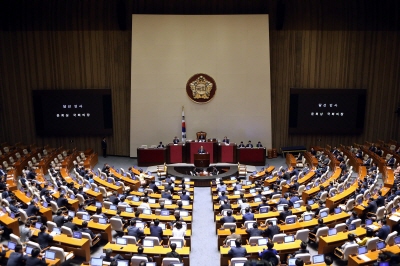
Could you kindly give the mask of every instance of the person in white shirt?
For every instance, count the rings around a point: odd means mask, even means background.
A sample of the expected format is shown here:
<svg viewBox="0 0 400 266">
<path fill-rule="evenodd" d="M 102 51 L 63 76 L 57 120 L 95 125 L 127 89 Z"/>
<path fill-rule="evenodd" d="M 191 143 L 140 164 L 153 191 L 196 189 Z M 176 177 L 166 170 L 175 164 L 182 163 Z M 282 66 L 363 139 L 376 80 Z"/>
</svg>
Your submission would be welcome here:
<svg viewBox="0 0 400 266">
<path fill-rule="evenodd" d="M 342 250 L 344 250 L 347 245 L 353 244 L 357 244 L 356 240 L 354 239 L 356 238 L 354 234 L 350 233 L 349 235 L 348 233 L 348 241 L 344 243 L 341 247 Z"/>
<path fill-rule="evenodd" d="M 306 215 L 312 214 L 316 215 L 315 214 L 312 210 L 312 209 L 310 205 L 306 205 L 306 211 L 301 215 L 301 219 L 305 220 L 304 219 L 305 214 Z"/>
<path fill-rule="evenodd" d="M 139 208 L 150 209 L 151 209 L 149 204 L 148 202 L 148 198 L 146 197 L 142 200 L 144 201 L 140 204 Z"/>
<path fill-rule="evenodd" d="M 186 231 L 183 227 L 181 222 L 177 221 L 179 222 L 176 222 L 172 233 L 173 233 L 173 237 L 182 237 L 182 238 L 186 235 Z"/>
</svg>

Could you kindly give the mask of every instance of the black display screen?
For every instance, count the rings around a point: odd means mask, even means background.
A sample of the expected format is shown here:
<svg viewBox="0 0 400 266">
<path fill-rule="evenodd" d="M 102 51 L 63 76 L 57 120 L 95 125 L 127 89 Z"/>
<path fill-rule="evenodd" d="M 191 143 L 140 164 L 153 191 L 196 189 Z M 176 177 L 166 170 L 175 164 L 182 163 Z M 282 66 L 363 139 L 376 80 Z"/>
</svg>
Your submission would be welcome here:
<svg viewBox="0 0 400 266">
<path fill-rule="evenodd" d="M 36 133 L 40 136 L 70 136 L 105 135 L 112 135 L 113 129 L 111 89 L 77 89 L 75 90 L 33 90 L 33 99 Z"/>
<path fill-rule="evenodd" d="M 364 121 L 366 101 L 366 89 L 309 89 L 291 88 L 290 93 L 289 126 L 289 134 L 358 134 L 362 133 L 364 126 Z"/>
</svg>

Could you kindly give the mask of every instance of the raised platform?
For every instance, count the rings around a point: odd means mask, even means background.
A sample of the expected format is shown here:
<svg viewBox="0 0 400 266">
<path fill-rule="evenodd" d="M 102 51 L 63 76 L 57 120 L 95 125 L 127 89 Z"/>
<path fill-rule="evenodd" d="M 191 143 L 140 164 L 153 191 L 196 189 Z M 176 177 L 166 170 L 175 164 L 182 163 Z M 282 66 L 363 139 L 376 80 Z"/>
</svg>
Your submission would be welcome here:
<svg viewBox="0 0 400 266">
<path fill-rule="evenodd" d="M 178 166 L 174 165 L 167 166 L 167 174 L 173 176 L 179 179 L 186 178 L 190 178 L 194 182 L 194 186 L 199 187 L 210 187 L 210 181 L 216 180 L 217 178 L 224 179 L 229 179 L 233 176 L 238 177 L 238 167 L 236 164 L 232 165 L 233 164 L 223 165 L 219 164 L 215 166 L 218 169 L 219 173 L 218 175 L 207 176 L 193 176 L 189 173 L 194 169 L 194 165 L 188 165 L 182 165 Z M 212 172 L 213 166 L 206 168 L 207 172 Z"/>
</svg>

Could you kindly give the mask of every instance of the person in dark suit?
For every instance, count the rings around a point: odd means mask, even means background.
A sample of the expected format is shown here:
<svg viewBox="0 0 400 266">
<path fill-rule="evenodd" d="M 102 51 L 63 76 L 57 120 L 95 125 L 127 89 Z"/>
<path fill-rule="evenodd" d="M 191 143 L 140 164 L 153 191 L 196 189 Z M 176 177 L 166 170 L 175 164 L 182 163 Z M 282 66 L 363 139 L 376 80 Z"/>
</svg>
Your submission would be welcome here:
<svg viewBox="0 0 400 266">
<path fill-rule="evenodd" d="M 353 221 L 357 219 L 358 219 L 358 214 L 354 211 L 353 211 L 350 217 L 350 219 L 349 217 L 346 221 L 346 225 L 350 225 L 352 222 Z"/>
<path fill-rule="evenodd" d="M 170 244 L 171 252 L 166 253 L 166 257 L 173 258 L 178 258 L 181 263 L 182 260 L 180 256 L 176 251 L 176 247 L 177 247 L 175 243 L 171 243 L 173 244 Z"/>
<path fill-rule="evenodd" d="M 230 203 L 228 203 L 228 199 L 224 199 L 223 204 L 221 204 L 220 208 L 219 206 L 219 211 L 221 211 L 225 209 L 232 209 L 232 207 Z"/>
<path fill-rule="evenodd" d="M 62 227 L 65 221 L 66 221 L 65 217 L 62 214 L 62 210 L 60 209 L 58 209 L 56 213 L 56 215 L 53 219 L 53 222 L 56 223 L 57 227 L 59 227 L 60 229 L 61 225 Z"/>
<path fill-rule="evenodd" d="M 163 236 L 163 231 L 162 229 L 159 225 L 160 222 L 159 219 L 155 219 L 154 221 L 154 225 L 150 225 L 150 236 L 158 237 L 160 241 L 162 240 Z"/>
<path fill-rule="evenodd" d="M 30 203 L 30 204 L 26 210 L 26 213 L 28 217 L 32 216 L 36 216 L 39 211 L 39 209 L 36 205 L 36 203 L 32 200 Z"/>
<path fill-rule="evenodd" d="M 226 143 L 224 144 L 229 144 L 230 143 L 229 139 L 225 136 L 222 142 Z"/>
<path fill-rule="evenodd" d="M 264 231 L 259 229 L 258 230 L 258 225 L 256 221 L 254 224 L 253 222 L 253 226 L 252 228 L 246 229 L 246 233 L 249 234 L 249 237 L 258 236 L 262 236 Z"/>
<path fill-rule="evenodd" d="M 264 232 L 264 233 L 268 238 L 272 240 L 274 235 L 279 234 L 280 232 L 280 227 L 278 225 L 274 225 L 272 221 L 268 221 L 267 223 L 268 227 L 267 228 Z"/>
<path fill-rule="evenodd" d="M 391 167 L 393 167 L 395 162 L 395 159 L 392 154 L 391 157 L 388 159 L 386 164 Z"/>
<path fill-rule="evenodd" d="M 202 145 L 198 151 L 198 154 L 206 154 L 206 152 L 204 148 L 203 147 Z"/>
<path fill-rule="evenodd" d="M 228 254 L 231 258 L 242 257 L 246 257 L 248 253 L 247 252 L 246 248 L 242 247 L 242 243 L 241 239 L 236 239 L 235 242 L 235 247 L 231 247 L 231 248 L 228 253 Z"/>
<path fill-rule="evenodd" d="M 130 222 L 130 226 L 127 227 L 127 235 L 136 237 L 136 239 L 144 238 L 144 233 L 142 229 L 138 227 L 136 227 L 136 220 L 131 220 Z"/>
<path fill-rule="evenodd" d="M 242 140 L 238 146 L 238 148 L 245 148 L 245 146 Z"/>
<path fill-rule="evenodd" d="M 227 223 L 235 223 L 236 221 L 236 220 L 232 215 L 232 211 L 227 211 L 227 216 L 221 218 L 220 221 L 222 224 Z"/>
<path fill-rule="evenodd" d="M 24 258 L 25 262 L 26 260 L 25 266 L 47 266 L 46 261 L 44 255 L 41 260 L 38 257 L 40 253 L 40 249 L 38 248 L 33 248 L 31 254 L 31 256 L 25 255 Z"/>
<path fill-rule="evenodd" d="M 66 199 L 65 194 L 61 193 L 59 199 L 58 197 L 57 202 L 58 208 L 67 207 L 68 207 L 68 200 Z"/>
<path fill-rule="evenodd" d="M 378 208 L 382 206 L 385 206 L 385 198 L 386 197 L 382 196 L 382 193 L 379 189 L 378 194 L 379 195 L 377 199 L 376 198 L 376 203 Z"/>
<path fill-rule="evenodd" d="M 163 192 L 162 190 L 161 197 L 161 198 L 166 199 L 171 199 L 172 201 L 172 196 L 171 194 L 167 189 L 166 187 Z"/>
<path fill-rule="evenodd" d="M 298 254 L 305 254 L 310 253 L 308 249 L 307 248 L 308 244 L 306 243 L 308 242 L 302 241 L 300 245 L 300 249 L 294 253 L 293 257 Z"/>
<path fill-rule="evenodd" d="M 101 236 L 101 234 L 94 234 L 88 227 L 88 223 L 87 221 L 83 221 L 82 223 L 82 227 L 81 232 L 86 233 L 87 233 L 91 236 L 92 240 L 96 238 L 102 237 Z"/>
<path fill-rule="evenodd" d="M 259 140 L 256 146 L 256 147 L 260 148 L 263 147 L 263 146 Z"/>
<path fill-rule="evenodd" d="M 279 215 L 278 219 L 284 222 L 285 222 L 287 216 L 292 215 L 292 210 L 291 212 L 288 208 L 288 206 L 284 206 L 284 211 L 282 211 Z"/>
<path fill-rule="evenodd" d="M 186 190 L 182 190 L 182 195 L 180 197 L 181 200 L 189 200 L 190 202 L 191 198 L 189 195 L 188 196 Z"/>
<path fill-rule="evenodd" d="M 164 146 L 160 140 L 158 147 L 157 145 L 157 148 L 164 148 Z"/>
<path fill-rule="evenodd" d="M 176 135 L 173 140 L 174 145 L 175 144 L 178 144 L 179 142 L 179 140 Z"/>
<path fill-rule="evenodd" d="M 362 206 L 365 208 L 365 212 L 368 213 L 368 212 L 372 213 L 376 213 L 378 206 L 377 208 L 377 204 L 371 196 L 368 200 L 368 206 Z"/>
<path fill-rule="evenodd" d="M 319 213 L 321 209 L 325 208 L 323 201 L 319 201 L 318 204 L 319 204 L 318 208 L 314 211 L 316 216 L 320 214 Z"/>
<path fill-rule="evenodd" d="M 103 153 L 103 157 L 106 158 L 107 156 L 107 142 L 105 136 L 102 140 L 101 145 Z"/>
<path fill-rule="evenodd" d="M 71 222 L 73 221 L 73 217 L 72 216 L 68 216 L 67 221 L 68 222 L 65 222 L 63 226 L 65 226 L 69 228 L 73 231 L 80 231 L 78 227 L 75 223 Z"/>
<path fill-rule="evenodd" d="M 243 221 L 251 221 L 255 220 L 254 218 L 254 214 L 250 212 L 250 207 L 246 207 L 245 210 L 245 212 L 242 217 Z"/>
<path fill-rule="evenodd" d="M 100 256 L 105 262 L 109 262 L 113 263 L 119 260 L 124 260 L 124 257 L 122 255 L 118 254 L 117 254 L 114 256 L 112 256 L 112 254 L 113 250 L 109 248 L 105 250 L 105 255 Z M 138 250 L 140 248 L 139 246 Z M 111 263 L 110 265 L 112 265 Z"/>
<path fill-rule="evenodd" d="M 19 266 L 24 265 L 23 260 L 24 262 L 23 249 L 22 245 L 18 244 L 15 247 L 15 248 L 14 252 L 11 253 L 8 260 L 7 265 L 8 266 Z"/>
<path fill-rule="evenodd" d="M 46 232 L 47 227 L 43 225 L 42 225 L 38 234 L 38 240 L 37 238 L 38 244 L 39 244 L 41 249 L 43 249 L 50 246 L 50 244 L 53 240 L 53 236 L 47 233 Z"/>
<path fill-rule="evenodd" d="M 325 227 L 327 226 L 323 223 L 323 219 L 321 218 L 318 219 L 318 224 L 315 226 L 311 232 L 312 233 L 315 235 L 317 232 L 319 228 Z"/>
<path fill-rule="evenodd" d="M 383 219 L 381 220 L 382 226 L 378 231 L 376 234 L 377 237 L 379 237 L 379 239 L 386 240 L 387 236 L 391 233 L 391 229 L 389 225 L 387 225 L 387 223 L 386 219 Z"/>
<path fill-rule="evenodd" d="M 118 193 L 117 191 L 113 191 L 111 196 L 109 197 L 109 201 L 112 202 L 113 205 L 118 205 L 118 204 L 120 201 L 118 197 Z"/>
<path fill-rule="evenodd" d="M 247 146 L 246 144 L 246 148 L 253 148 L 253 145 L 249 139 Z"/>
<path fill-rule="evenodd" d="M 198 139 L 199 142 L 205 142 L 206 140 L 204 135 L 202 134 L 201 133 Z"/>
</svg>

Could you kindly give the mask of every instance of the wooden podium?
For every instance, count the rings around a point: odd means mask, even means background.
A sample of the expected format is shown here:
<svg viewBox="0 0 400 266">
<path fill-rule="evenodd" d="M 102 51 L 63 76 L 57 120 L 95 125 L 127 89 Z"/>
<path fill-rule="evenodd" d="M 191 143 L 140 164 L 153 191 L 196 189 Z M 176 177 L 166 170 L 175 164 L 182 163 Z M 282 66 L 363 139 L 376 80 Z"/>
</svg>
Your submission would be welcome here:
<svg viewBox="0 0 400 266">
<path fill-rule="evenodd" d="M 195 167 L 209 167 L 210 163 L 210 154 L 194 154 L 194 163 Z"/>
</svg>

